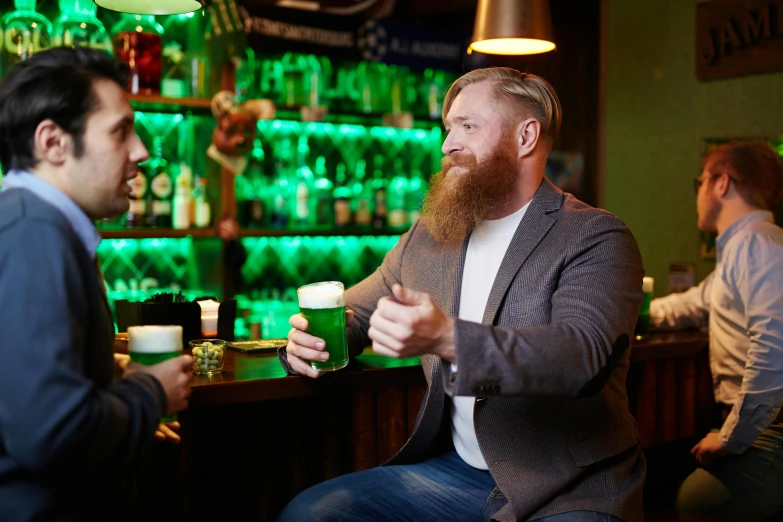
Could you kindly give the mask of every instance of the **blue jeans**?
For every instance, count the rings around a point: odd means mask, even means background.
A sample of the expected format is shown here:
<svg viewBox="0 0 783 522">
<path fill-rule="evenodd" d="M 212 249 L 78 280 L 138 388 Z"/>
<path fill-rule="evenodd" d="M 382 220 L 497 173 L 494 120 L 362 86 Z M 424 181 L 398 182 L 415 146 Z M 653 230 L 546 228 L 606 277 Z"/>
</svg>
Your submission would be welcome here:
<svg viewBox="0 0 783 522">
<path fill-rule="evenodd" d="M 507 503 L 488 471 L 479 470 L 467 464 L 453 451 L 427 461 L 411 465 L 379 467 L 341 476 L 314 486 L 302 492 L 289 503 L 279 517 L 277 522 L 334 521 L 424 521 L 486 522 Z M 577 511 L 538 519 L 542 522 L 614 522 L 620 520 L 609 515 L 587 511 Z"/>
</svg>

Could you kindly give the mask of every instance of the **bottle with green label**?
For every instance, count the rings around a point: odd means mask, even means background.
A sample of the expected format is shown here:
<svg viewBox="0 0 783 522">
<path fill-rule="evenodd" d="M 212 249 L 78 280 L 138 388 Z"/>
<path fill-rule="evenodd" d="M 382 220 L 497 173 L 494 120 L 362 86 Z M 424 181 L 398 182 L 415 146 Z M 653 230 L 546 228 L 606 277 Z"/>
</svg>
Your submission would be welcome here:
<svg viewBox="0 0 783 522">
<path fill-rule="evenodd" d="M 0 35 L 2 35 L 2 49 L 0 53 L 0 78 L 4 77 L 14 65 L 30 58 L 33 54 L 46 49 L 50 46 L 53 29 L 52 23 L 42 15 L 36 12 L 36 0 L 14 0 L 15 10 L 5 15 L 0 22 Z"/>
<path fill-rule="evenodd" d="M 163 145 L 164 139 L 160 136 L 156 136 L 154 140 L 155 157 L 148 162 L 148 177 L 150 182 L 148 191 L 147 206 L 148 227 L 168 228 L 172 227 L 171 215 L 172 211 L 173 179 L 170 172 L 168 163 L 163 156 Z"/>
<path fill-rule="evenodd" d="M 247 226 L 251 228 L 262 228 L 267 225 L 269 218 L 268 204 L 269 190 L 269 183 L 264 171 L 264 150 L 260 139 L 256 138 L 254 142 L 254 146 L 248 166 L 250 189 L 250 196 L 247 209 L 248 221 Z"/>
<path fill-rule="evenodd" d="M 387 194 L 388 216 L 388 224 L 390 228 L 398 229 L 407 227 L 408 223 L 408 219 L 407 204 L 406 200 L 409 188 L 409 184 L 408 180 L 403 173 L 403 166 L 404 162 L 400 157 L 394 160 L 394 176 L 389 185 Z"/>
<path fill-rule="evenodd" d="M 272 195 L 270 218 L 270 225 L 274 228 L 285 228 L 288 226 L 294 202 L 295 192 L 292 181 L 292 145 L 290 139 L 287 138 L 279 142 L 275 149 L 275 180 L 271 191 Z"/>
<path fill-rule="evenodd" d="M 372 224 L 373 228 L 378 230 L 386 228 L 388 216 L 387 197 L 388 193 L 387 186 L 387 182 L 384 176 L 384 158 L 381 154 L 374 157 L 373 179 L 370 184 L 373 196 L 373 215 Z"/>
<path fill-rule="evenodd" d="M 339 228 L 349 226 L 352 221 L 351 203 L 352 197 L 352 192 L 347 183 L 346 174 L 346 167 L 344 163 L 339 163 L 336 168 L 335 177 L 335 187 L 333 192 L 334 204 L 334 225 Z"/>
<path fill-rule="evenodd" d="M 369 226 L 372 221 L 372 214 L 371 205 L 373 197 L 373 193 L 371 185 L 369 181 L 365 179 L 366 173 L 366 164 L 365 160 L 361 159 L 357 161 L 354 177 L 351 184 L 351 188 L 353 196 L 352 209 L 354 223 L 360 227 Z"/>
<path fill-rule="evenodd" d="M 315 204 L 314 193 L 314 175 L 308 164 L 309 152 L 309 146 L 307 141 L 307 137 L 303 135 L 299 139 L 297 148 L 298 166 L 296 171 L 295 188 L 295 205 L 293 217 L 293 224 L 299 227 L 308 227 L 314 225 L 315 212 L 314 211 Z"/>
<path fill-rule="evenodd" d="M 103 50 L 112 54 L 112 42 L 111 37 L 104 26 L 96 16 L 96 4 L 91 0 L 59 0 L 61 15 L 54 24 L 53 41 L 53 46 L 88 47 Z"/>
<path fill-rule="evenodd" d="M 408 185 L 408 190 L 406 200 L 406 205 L 408 212 L 408 220 L 409 224 L 415 223 L 422 215 L 422 206 L 427 192 L 428 184 L 419 170 L 413 170 Z"/>
<path fill-rule="evenodd" d="M 324 156 L 319 156 L 316 160 L 314 175 L 315 177 L 314 183 L 315 191 L 314 199 L 315 205 L 315 224 L 319 227 L 329 227 L 333 226 L 335 221 L 334 214 L 333 190 L 334 185 L 327 175 L 326 160 Z"/>
<path fill-rule="evenodd" d="M 146 226 L 146 193 L 148 189 L 148 183 L 146 171 L 141 165 L 137 170 L 137 175 L 131 180 L 128 183 L 131 188 L 131 192 L 128 197 L 130 205 L 125 217 L 125 226 L 129 228 Z"/>
</svg>

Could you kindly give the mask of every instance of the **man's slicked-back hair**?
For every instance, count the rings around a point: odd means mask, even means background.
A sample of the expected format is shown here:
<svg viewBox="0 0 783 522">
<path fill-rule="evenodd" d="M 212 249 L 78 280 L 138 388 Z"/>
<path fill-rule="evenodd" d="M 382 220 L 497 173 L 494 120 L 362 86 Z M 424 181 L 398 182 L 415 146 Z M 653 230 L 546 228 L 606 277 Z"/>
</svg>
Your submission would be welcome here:
<svg viewBox="0 0 783 522">
<path fill-rule="evenodd" d="M 48 118 L 73 137 L 75 157 L 80 157 L 84 151 L 83 137 L 89 115 L 99 104 L 92 84 L 97 80 L 110 80 L 126 88 L 127 68 L 104 51 L 86 48 L 57 47 L 37 53 L 29 59 L 15 66 L 0 83 L 0 163 L 6 172 L 12 169 L 31 169 L 38 163 L 34 153 L 34 135 L 39 124 Z"/>
<path fill-rule="evenodd" d="M 467 73 L 454 82 L 445 96 L 442 115 L 444 122 L 453 103 L 459 93 L 468 85 L 481 82 L 490 82 L 502 116 L 506 126 L 512 127 L 527 118 L 534 117 L 541 125 L 542 135 L 548 139 L 550 147 L 559 134 L 562 118 L 562 111 L 558 97 L 552 85 L 542 78 L 533 74 L 523 73 L 511 68 L 501 67 L 490 67 L 492 68 L 477 69 Z"/>
</svg>

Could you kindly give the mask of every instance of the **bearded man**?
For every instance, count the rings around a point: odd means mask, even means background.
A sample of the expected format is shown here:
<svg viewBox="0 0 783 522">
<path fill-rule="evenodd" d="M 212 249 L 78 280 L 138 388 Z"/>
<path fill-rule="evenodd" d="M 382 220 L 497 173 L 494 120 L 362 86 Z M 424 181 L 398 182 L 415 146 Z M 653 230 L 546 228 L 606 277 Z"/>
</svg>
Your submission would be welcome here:
<svg viewBox="0 0 783 522">
<path fill-rule="evenodd" d="M 337 477 L 300 493 L 284 510 L 279 520 L 487 520 L 606 521 L 643 519 L 641 492 L 646 471 L 635 423 L 629 412 L 625 387 L 630 340 L 642 299 L 643 260 L 629 229 L 615 216 L 582 203 L 544 179 L 546 159 L 560 127 L 561 111 L 556 92 L 544 79 L 505 68 L 475 70 L 456 80 L 445 97 L 443 115 L 447 134 L 442 171 L 434 176 L 424 207 L 424 217 L 411 227 L 371 276 L 345 292 L 346 305 L 353 312 L 347 334 L 353 357 L 371 343 L 375 352 L 392 357 L 420 356 L 428 387 L 412 436 L 399 452 L 381 467 Z M 319 377 L 309 362 L 328 360 L 323 340 L 307 334 L 307 321 L 295 314 L 287 347 L 278 354 L 288 373 Z"/>
</svg>

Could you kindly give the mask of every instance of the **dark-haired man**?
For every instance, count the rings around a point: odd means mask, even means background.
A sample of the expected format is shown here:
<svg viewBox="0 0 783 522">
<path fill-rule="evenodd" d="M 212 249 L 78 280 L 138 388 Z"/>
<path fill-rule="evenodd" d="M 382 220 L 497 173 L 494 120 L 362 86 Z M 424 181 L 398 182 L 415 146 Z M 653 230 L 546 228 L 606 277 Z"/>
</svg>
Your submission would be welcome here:
<svg viewBox="0 0 783 522">
<path fill-rule="evenodd" d="M 721 519 L 748 522 L 759 521 L 783 510 L 783 499 L 780 494 L 783 478 L 783 416 L 780 411 L 783 400 L 783 230 L 774 224 L 772 210 L 779 201 L 783 187 L 783 168 L 776 152 L 766 143 L 759 141 L 743 141 L 725 144 L 715 148 L 705 159 L 703 171 L 696 181 L 698 226 L 702 231 L 718 233 L 716 268 L 700 285 L 685 292 L 653 300 L 650 311 L 653 325 L 659 328 L 676 329 L 709 324 L 711 369 L 713 378 L 715 399 L 720 409 L 721 427 L 707 434 L 691 451 L 700 466 L 682 483 L 677 496 L 677 507 L 682 511 L 708 513 Z"/>
<path fill-rule="evenodd" d="M 3 337 L 0 354 L 5 369 L 0 380 L 0 521 L 52 520 L 97 521 L 125 519 L 131 508 L 128 501 L 129 480 L 143 448 L 152 441 L 162 415 L 186 408 L 192 358 L 184 356 L 150 367 L 130 365 L 124 378 L 114 379 L 113 324 L 95 260 L 100 236 L 91 221 L 120 214 L 128 210 L 129 180 L 136 175 L 137 165 L 149 155 L 133 130 L 134 115 L 123 89 L 125 78 L 111 57 L 97 50 L 57 48 L 41 53 L 13 68 L 0 85 L 0 162 L 7 173 L 0 197 L 0 307 L 3 311 Z"/>
</svg>

